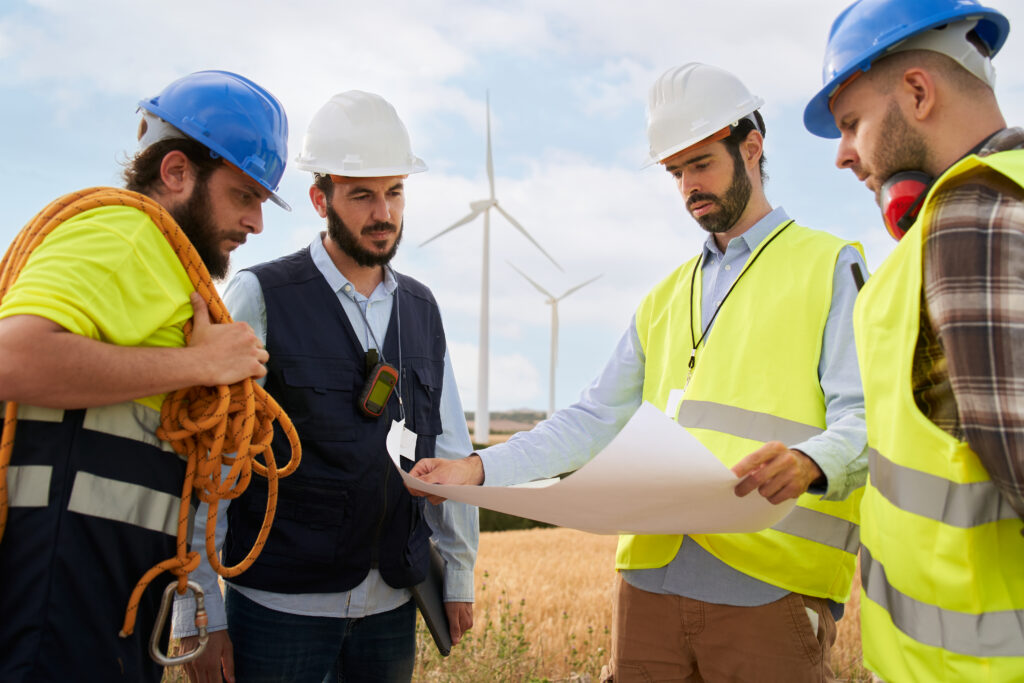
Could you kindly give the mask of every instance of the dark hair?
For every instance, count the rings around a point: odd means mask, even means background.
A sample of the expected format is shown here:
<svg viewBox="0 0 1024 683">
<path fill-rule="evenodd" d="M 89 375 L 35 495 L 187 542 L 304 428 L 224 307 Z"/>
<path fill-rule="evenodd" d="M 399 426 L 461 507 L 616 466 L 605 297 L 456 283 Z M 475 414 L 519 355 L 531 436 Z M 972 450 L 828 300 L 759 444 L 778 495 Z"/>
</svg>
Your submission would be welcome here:
<svg viewBox="0 0 1024 683">
<path fill-rule="evenodd" d="M 170 152 L 177 151 L 183 152 L 196 171 L 198 183 L 203 183 L 222 162 L 221 157 L 214 157 L 211 151 L 200 143 L 189 138 L 172 138 L 156 142 L 124 162 L 124 168 L 122 175 L 126 189 L 144 194 L 148 194 L 163 184 L 160 178 L 160 166 L 165 156 Z"/>
<path fill-rule="evenodd" d="M 332 198 L 334 189 L 334 182 L 329 174 L 314 172 L 314 185 L 324 194 L 326 199 L 329 203 Z"/>
<path fill-rule="evenodd" d="M 766 132 L 764 121 L 759 111 L 754 111 L 753 115 L 756 120 L 756 124 L 748 118 L 743 118 L 731 129 L 730 133 L 723 141 L 736 163 L 743 163 L 739 151 L 739 146 L 748 136 L 751 131 L 757 129 L 764 136 Z M 768 179 L 768 175 L 765 170 L 766 159 L 763 149 L 759 161 L 759 170 L 762 186 Z"/>
</svg>

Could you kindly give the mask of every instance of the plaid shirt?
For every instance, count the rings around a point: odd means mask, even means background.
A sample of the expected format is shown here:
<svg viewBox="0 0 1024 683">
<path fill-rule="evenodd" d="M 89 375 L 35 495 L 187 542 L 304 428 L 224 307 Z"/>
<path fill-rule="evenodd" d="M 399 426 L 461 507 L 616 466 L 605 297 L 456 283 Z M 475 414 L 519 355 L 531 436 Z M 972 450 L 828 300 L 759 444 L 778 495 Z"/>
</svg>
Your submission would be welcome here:
<svg viewBox="0 0 1024 683">
<path fill-rule="evenodd" d="M 970 175 L 934 196 L 935 211 L 925 240 L 921 323 L 913 365 L 914 396 L 919 408 L 933 423 L 956 438 L 968 442 L 1007 501 L 1024 519 L 1024 189 L 991 171 Z M 1024 148 L 1024 128 L 1002 129 L 986 142 L 977 155 Z"/>
</svg>

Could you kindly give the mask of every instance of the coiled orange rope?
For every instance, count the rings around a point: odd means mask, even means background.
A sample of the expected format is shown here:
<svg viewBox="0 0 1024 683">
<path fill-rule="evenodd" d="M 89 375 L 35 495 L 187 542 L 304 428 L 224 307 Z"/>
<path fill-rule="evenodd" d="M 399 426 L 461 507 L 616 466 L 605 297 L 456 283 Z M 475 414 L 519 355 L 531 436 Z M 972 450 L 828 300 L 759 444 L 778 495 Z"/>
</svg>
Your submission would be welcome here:
<svg viewBox="0 0 1024 683">
<path fill-rule="evenodd" d="M 230 386 L 184 388 L 167 395 L 161 409 L 161 424 L 156 436 L 169 442 L 176 452 L 188 459 L 179 510 L 176 555 L 155 565 L 141 577 L 130 597 L 121 634 L 125 638 L 133 632 L 139 601 L 147 585 L 165 570 L 178 576 L 177 592 L 184 595 L 189 573 L 199 565 L 199 552 L 187 551 L 189 519 L 193 492 L 210 507 L 206 523 L 206 553 L 213 569 L 224 578 L 235 576 L 247 569 L 260 554 L 270 530 L 276 510 L 278 478 L 291 474 L 299 466 L 301 451 L 298 437 L 290 420 L 273 398 L 249 378 Z M 141 194 L 114 188 L 92 188 L 62 196 L 40 211 L 15 238 L 0 264 L 0 302 L 35 248 L 63 222 L 83 212 L 105 206 L 127 206 L 146 212 L 167 239 L 196 289 L 208 305 L 213 323 L 232 322 L 198 253 L 179 226 L 160 204 Z M 250 552 L 236 566 L 223 567 L 216 556 L 214 541 L 218 501 L 238 497 L 247 487 L 254 471 L 268 480 L 267 506 L 262 527 Z M 7 474 L 14 442 L 17 419 L 17 403 L 7 401 L 0 444 L 0 540 L 6 527 L 8 501 Z M 291 445 L 291 456 L 286 466 L 279 469 L 270 446 L 276 419 Z M 231 465 L 230 472 L 222 482 L 221 465 Z M 184 328 L 186 340 L 191 339 L 191 320 Z M 255 460 L 262 453 L 265 465 Z"/>
</svg>

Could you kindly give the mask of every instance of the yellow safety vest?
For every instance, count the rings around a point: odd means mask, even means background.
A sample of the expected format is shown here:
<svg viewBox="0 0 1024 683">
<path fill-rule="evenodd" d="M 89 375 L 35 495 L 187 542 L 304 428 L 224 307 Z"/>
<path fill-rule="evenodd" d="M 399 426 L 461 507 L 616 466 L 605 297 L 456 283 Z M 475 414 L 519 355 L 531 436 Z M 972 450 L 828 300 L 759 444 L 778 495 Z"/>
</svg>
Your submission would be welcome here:
<svg viewBox="0 0 1024 683">
<path fill-rule="evenodd" d="M 957 176 L 988 167 L 1024 187 L 1024 150 L 983 157 L 970 156 L 952 167 L 933 186 L 915 224 L 861 292 L 855 307 L 855 335 L 865 394 L 869 447 L 870 475 L 863 501 L 861 622 L 866 665 L 887 681 L 1024 681 L 1024 540 L 1021 521 L 991 482 L 989 474 L 969 445 L 943 432 L 919 411 L 912 393 L 912 364 L 919 331 L 923 250 L 935 192 Z"/>
<path fill-rule="evenodd" d="M 687 383 L 691 325 L 696 339 L 701 336 L 701 280 L 699 256 L 683 265 L 648 294 L 636 313 L 636 329 L 646 357 L 643 398 L 673 416 L 727 466 L 731 466 L 771 439 L 794 445 L 822 432 L 826 426 L 824 399 L 817 374 L 822 340 L 831 303 L 835 263 L 845 243 L 834 236 L 786 222 L 777 226 L 753 254 L 715 321 L 713 330 L 697 351 L 692 379 Z M 726 564 L 750 576 L 791 591 L 843 601 L 848 598 L 859 543 L 858 510 L 862 488 L 843 501 L 823 501 L 819 495 L 803 494 L 791 514 L 772 527 L 755 534 L 693 534 L 693 540 Z M 682 544 L 682 535 L 629 535 L 620 537 L 616 568 L 636 569 L 662 567 L 674 558 Z M 685 386 L 680 406 L 669 405 Z"/>
</svg>

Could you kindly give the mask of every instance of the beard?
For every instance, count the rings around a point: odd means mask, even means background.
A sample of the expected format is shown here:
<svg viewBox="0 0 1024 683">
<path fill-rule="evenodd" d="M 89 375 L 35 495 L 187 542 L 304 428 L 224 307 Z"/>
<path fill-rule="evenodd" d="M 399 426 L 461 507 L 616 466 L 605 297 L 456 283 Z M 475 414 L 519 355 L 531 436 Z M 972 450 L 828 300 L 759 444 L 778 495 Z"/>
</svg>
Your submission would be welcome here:
<svg viewBox="0 0 1024 683">
<path fill-rule="evenodd" d="M 382 253 L 368 250 L 359 243 L 358 237 L 342 220 L 335 210 L 328 203 L 327 208 L 327 230 L 329 238 L 347 255 L 358 265 L 364 267 L 384 266 L 388 264 L 396 254 L 403 232 L 402 227 L 386 222 L 377 222 L 362 229 L 362 234 L 383 231 L 394 232 L 397 236 L 390 249 Z"/>
<path fill-rule="evenodd" d="M 205 180 L 196 185 L 189 199 L 169 212 L 191 242 L 213 279 L 220 280 L 228 274 L 230 256 L 219 248 L 219 242 L 228 235 L 220 233 L 211 218 L 211 208 L 207 184 Z M 244 241 L 245 235 L 240 232 L 239 241 Z"/>
<path fill-rule="evenodd" d="M 732 180 L 729 187 L 721 198 L 711 193 L 696 193 L 687 198 L 686 204 L 688 209 L 695 203 L 710 201 L 717 205 L 718 209 L 699 216 L 694 216 L 695 220 L 709 233 L 717 234 L 726 232 L 734 226 L 744 211 L 749 201 L 752 191 L 752 186 L 743 164 L 733 156 L 734 169 Z"/>
<path fill-rule="evenodd" d="M 881 207 L 881 188 L 885 181 L 897 173 L 904 171 L 921 171 L 928 167 L 928 146 L 923 136 L 912 128 L 894 100 L 890 101 L 880 128 L 885 132 L 885 142 L 880 146 L 871 162 L 872 168 L 868 169 L 877 179 L 879 189 L 876 193 L 876 201 Z"/>
</svg>

